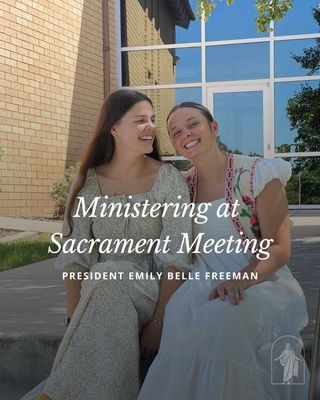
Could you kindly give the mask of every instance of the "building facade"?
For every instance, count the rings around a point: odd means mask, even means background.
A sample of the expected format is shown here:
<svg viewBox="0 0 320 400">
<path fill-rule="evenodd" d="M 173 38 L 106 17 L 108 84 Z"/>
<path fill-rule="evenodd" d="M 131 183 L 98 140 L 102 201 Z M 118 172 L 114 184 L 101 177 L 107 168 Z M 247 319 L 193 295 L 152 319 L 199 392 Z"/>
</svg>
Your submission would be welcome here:
<svg viewBox="0 0 320 400">
<path fill-rule="evenodd" d="M 177 103 L 187 100 L 201 102 L 212 111 L 219 124 L 221 145 L 226 149 L 247 154 L 258 154 L 267 157 L 282 157 L 291 161 L 295 173 L 288 188 L 289 203 L 318 208 L 320 201 L 320 153 L 319 92 L 319 60 L 314 59 L 320 39 L 319 28 L 320 17 L 316 10 L 319 1 L 297 0 L 282 22 L 272 26 L 273 32 L 264 34 L 257 33 L 254 21 L 256 12 L 253 0 L 241 0 L 229 8 L 221 1 L 207 23 L 196 19 L 196 0 L 65 0 L 32 0 L 2 0 L 0 7 L 1 49 L 0 62 L 0 140 L 0 145 L 4 151 L 0 165 L 1 172 L 0 215 L 27 216 L 53 215 L 53 203 L 49 194 L 54 183 L 62 177 L 66 168 L 76 163 L 90 134 L 94 128 L 98 112 L 105 94 L 122 86 L 145 92 L 154 101 L 162 153 L 167 156 L 175 154 L 167 135 L 165 122 L 168 111 Z"/>
<path fill-rule="evenodd" d="M 19 1 L 3 0 L 0 5 L 1 47 L 0 69 L 1 111 L 0 145 L 4 151 L 0 166 L 1 171 L 0 211 L 1 215 L 27 216 L 52 215 L 53 205 L 49 195 L 54 182 L 61 178 L 66 167 L 76 162 L 89 132 L 94 125 L 99 108 L 103 99 L 102 24 L 101 3 L 95 0 L 87 1 L 55 0 L 50 2 L 39 0 L 32 1 L 24 0 Z"/>
<path fill-rule="evenodd" d="M 173 97 L 175 103 L 186 101 L 200 102 L 211 110 L 219 125 L 220 139 L 223 148 L 238 153 L 263 156 L 267 158 L 281 157 L 291 162 L 293 169 L 293 176 L 287 188 L 289 203 L 298 207 L 320 207 L 320 60 L 319 56 L 320 36 L 319 32 L 320 20 L 320 6 L 318 0 L 295 0 L 294 6 L 280 22 L 271 24 L 271 32 L 258 34 L 254 20 L 257 14 L 254 0 L 241 0 L 228 7 L 225 1 L 217 2 L 217 7 L 207 22 L 196 20 L 190 22 L 189 26 L 176 26 L 171 42 L 164 44 L 151 42 L 147 36 L 121 43 L 120 55 L 133 58 L 144 52 L 150 56 L 167 51 L 174 52 L 176 61 L 175 80 L 174 85 L 165 74 L 155 82 L 151 82 L 141 74 L 138 84 L 122 79 L 121 85 L 144 91 L 151 97 L 161 92 L 163 96 Z M 197 0 L 181 1 L 162 2 L 174 4 L 182 9 L 187 2 L 195 13 Z M 163 116 L 160 111 L 159 129 L 161 138 L 165 138 L 167 134 Z M 172 154 L 172 150 L 165 144 L 163 150 L 164 154 Z M 122 75 L 132 74 L 133 70 L 122 64 L 126 72 Z M 122 31 L 127 29 L 122 20 Z"/>
</svg>

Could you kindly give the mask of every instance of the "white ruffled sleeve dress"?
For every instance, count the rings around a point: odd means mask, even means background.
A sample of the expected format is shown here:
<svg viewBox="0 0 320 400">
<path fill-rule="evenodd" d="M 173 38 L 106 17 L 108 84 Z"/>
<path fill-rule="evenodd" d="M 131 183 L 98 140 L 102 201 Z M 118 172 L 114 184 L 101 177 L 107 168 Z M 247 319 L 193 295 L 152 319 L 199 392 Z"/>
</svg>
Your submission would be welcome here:
<svg viewBox="0 0 320 400">
<path fill-rule="evenodd" d="M 200 279 L 189 279 L 175 292 L 166 307 L 164 326 L 160 350 L 149 370 L 138 399 L 143 400 L 301 400 L 307 399 L 308 385 L 308 372 L 301 354 L 302 343 L 299 332 L 307 325 L 308 320 L 304 295 L 300 286 L 285 265 L 265 282 L 252 286 L 245 291 L 245 300 L 238 305 L 231 305 L 228 300 L 207 300 L 213 288 L 226 279 L 206 279 L 206 272 L 237 272 L 247 265 L 251 257 L 250 253 L 207 253 L 195 254 L 193 276 L 200 272 Z M 216 241 L 223 238 L 228 239 L 232 234 L 235 239 L 240 237 L 230 218 L 218 218 L 215 211 L 226 199 L 219 199 L 212 202 L 207 213 L 208 221 L 204 224 L 193 224 L 193 237 L 204 231 L 204 239 L 212 238 Z M 291 174 L 290 164 L 280 159 L 274 160 L 258 160 L 254 170 L 254 197 L 258 196 L 268 182 L 274 179 L 279 179 L 285 185 Z M 277 360 L 288 343 L 291 347 L 292 351 Z M 284 357 L 295 349 L 296 359 L 288 366 L 287 359 L 292 361 L 292 357 Z M 295 380 L 301 384 L 294 384 Z"/>
</svg>

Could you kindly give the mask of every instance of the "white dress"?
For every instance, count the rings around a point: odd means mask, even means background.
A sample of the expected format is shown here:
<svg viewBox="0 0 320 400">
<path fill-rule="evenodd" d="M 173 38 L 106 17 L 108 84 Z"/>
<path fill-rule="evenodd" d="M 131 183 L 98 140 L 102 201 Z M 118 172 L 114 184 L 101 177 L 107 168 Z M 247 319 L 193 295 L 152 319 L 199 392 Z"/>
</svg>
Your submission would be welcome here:
<svg viewBox="0 0 320 400">
<path fill-rule="evenodd" d="M 200 271 L 201 280 L 188 279 L 175 293 L 167 304 L 160 350 L 149 370 L 138 399 L 143 400 L 267 400 L 303 400 L 307 398 L 308 386 L 308 375 L 298 342 L 300 332 L 308 322 L 305 299 L 301 288 L 286 265 L 267 281 L 250 287 L 245 292 L 245 299 L 238 305 L 231 305 L 228 300 L 208 300 L 209 294 L 220 281 L 204 278 L 206 272 L 236 272 L 248 265 L 250 254 L 223 253 L 217 254 L 212 252 L 207 254 L 196 254 L 193 277 Z M 292 345 L 297 345 L 296 352 L 301 373 L 306 372 L 300 381 L 305 384 L 271 384 L 277 382 L 282 383 L 283 365 L 278 368 L 277 377 L 272 371 L 277 355 L 271 352 L 276 348 L 272 345 L 283 335 L 292 335 L 295 339 Z M 208 220 L 206 224 L 193 224 L 194 236 L 201 232 L 205 232 L 205 238 L 227 239 L 232 235 L 236 238 L 240 237 L 230 218 L 217 218 L 216 209 L 226 200 L 220 199 L 212 202 L 207 214 Z M 267 182 L 278 177 L 285 183 L 288 177 L 288 168 L 282 162 L 261 160 L 257 164 L 254 171 L 254 194 L 256 198 Z M 290 339 L 284 338 L 282 350 Z"/>
</svg>

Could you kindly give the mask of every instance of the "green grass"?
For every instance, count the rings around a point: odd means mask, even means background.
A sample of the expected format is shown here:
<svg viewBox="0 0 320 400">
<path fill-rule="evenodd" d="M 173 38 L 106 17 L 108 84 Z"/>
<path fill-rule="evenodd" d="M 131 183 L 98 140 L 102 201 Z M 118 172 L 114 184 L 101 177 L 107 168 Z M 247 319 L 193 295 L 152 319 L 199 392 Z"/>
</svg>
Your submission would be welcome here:
<svg viewBox="0 0 320 400">
<path fill-rule="evenodd" d="M 57 255 L 48 253 L 48 248 L 50 244 L 50 234 L 40 234 L 36 239 L 28 240 L 19 240 L 14 242 L 4 243 L 0 243 L 0 272 L 3 271 L 30 264 L 36 262 L 56 257 Z"/>
</svg>

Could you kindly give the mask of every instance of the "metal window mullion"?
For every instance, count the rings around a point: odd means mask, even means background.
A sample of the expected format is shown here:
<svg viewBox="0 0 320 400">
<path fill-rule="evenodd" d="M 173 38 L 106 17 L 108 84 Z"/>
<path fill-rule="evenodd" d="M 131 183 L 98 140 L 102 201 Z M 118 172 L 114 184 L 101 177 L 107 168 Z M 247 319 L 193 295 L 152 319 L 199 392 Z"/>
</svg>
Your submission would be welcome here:
<svg viewBox="0 0 320 400">
<path fill-rule="evenodd" d="M 156 45 L 143 45 L 133 46 L 121 47 L 121 51 L 141 51 L 156 50 L 167 49 L 184 48 L 188 48 L 201 47 L 202 45 L 209 46 L 213 46 L 232 45 L 239 44 L 262 43 L 267 42 L 271 39 L 268 37 L 259 38 L 237 39 L 229 40 L 211 41 L 205 42 L 205 22 L 201 20 L 201 42 L 180 43 Z M 320 34 L 309 34 L 307 35 L 294 35 L 277 37 L 273 35 L 273 40 L 276 41 L 301 40 L 306 39 L 313 39 L 320 38 Z"/>
<path fill-rule="evenodd" d="M 271 21 L 270 26 L 270 35 L 269 39 L 270 39 L 269 47 L 270 77 L 268 94 L 266 100 L 268 102 L 267 109 L 269 117 L 269 123 L 268 127 L 269 131 L 265 132 L 266 137 L 268 144 L 268 148 L 270 145 L 269 152 L 269 156 L 274 159 L 275 147 L 275 88 L 274 84 L 275 72 L 275 59 L 274 54 L 275 56 L 274 47 L 274 21 Z"/>
<path fill-rule="evenodd" d="M 197 82 L 199 83 L 189 83 L 165 84 L 149 85 L 129 86 L 123 86 L 124 89 L 140 90 L 157 89 L 155 90 L 166 89 L 190 88 L 192 88 L 196 87 L 201 88 L 201 82 Z"/>
<path fill-rule="evenodd" d="M 180 48 L 188 48 L 201 47 L 201 42 L 196 42 L 192 43 L 173 44 L 161 45 L 147 45 L 139 46 L 121 47 L 121 51 L 123 52 L 134 51 L 138 51 L 159 50 L 173 49 Z"/>
<path fill-rule="evenodd" d="M 313 76 L 302 76 L 290 77 L 286 77 L 274 78 L 274 80 L 276 83 L 281 82 L 290 82 L 309 81 L 315 81 L 320 79 L 320 75 L 315 75 Z"/>
<path fill-rule="evenodd" d="M 122 83 L 122 70 L 121 49 L 121 17 L 120 2 L 116 1 L 116 7 L 115 5 L 116 15 L 116 77 L 117 87 L 121 89 Z"/>
<path fill-rule="evenodd" d="M 275 153 L 274 156 L 277 157 L 287 157 L 291 158 L 310 157 L 320 157 L 320 151 L 316 151 L 314 152 L 297 152 L 279 153 Z"/>
<path fill-rule="evenodd" d="M 300 40 L 313 39 L 320 38 L 320 33 L 315 33 L 313 34 L 308 34 L 294 35 L 278 36 L 274 36 L 274 40 L 277 41 L 283 41 L 296 40 Z"/>
<path fill-rule="evenodd" d="M 228 81 L 222 81 L 210 82 L 206 82 L 206 86 L 209 87 L 228 87 L 228 88 L 232 86 L 248 86 L 248 87 L 252 86 L 263 85 L 269 83 L 269 79 L 257 79 L 255 80 L 248 80 Z"/>
<path fill-rule="evenodd" d="M 232 45 L 243 44 L 258 43 L 262 43 L 270 41 L 268 37 L 265 38 L 247 39 L 240 39 L 226 40 L 214 41 L 210 41 L 206 42 L 206 46 L 215 46 Z"/>
<path fill-rule="evenodd" d="M 205 41 L 206 37 L 206 25 L 205 21 L 204 16 L 202 16 L 201 23 L 201 81 L 202 85 L 201 89 L 202 93 L 202 104 L 206 106 L 207 106 L 206 93 L 206 45 Z"/>
<path fill-rule="evenodd" d="M 172 84 L 145 85 L 133 86 L 126 87 L 126 88 L 137 89 L 157 89 L 176 88 L 197 87 L 201 88 L 203 85 L 205 88 L 216 87 L 220 87 L 243 86 L 256 86 L 262 84 L 270 84 L 271 78 L 266 79 L 247 80 L 229 81 L 203 82 L 202 81 L 196 82 L 191 82 Z M 274 78 L 274 83 L 281 82 L 288 82 L 311 81 L 316 81 L 320 80 L 320 74 L 315 76 L 305 76 L 282 78 Z"/>
</svg>

